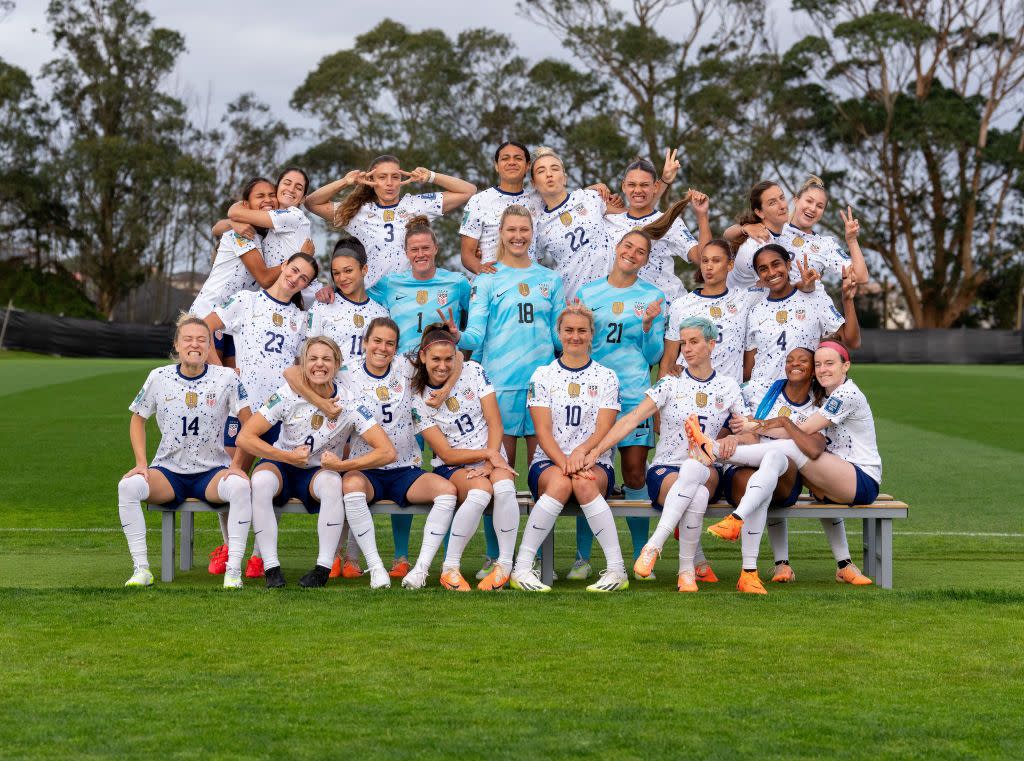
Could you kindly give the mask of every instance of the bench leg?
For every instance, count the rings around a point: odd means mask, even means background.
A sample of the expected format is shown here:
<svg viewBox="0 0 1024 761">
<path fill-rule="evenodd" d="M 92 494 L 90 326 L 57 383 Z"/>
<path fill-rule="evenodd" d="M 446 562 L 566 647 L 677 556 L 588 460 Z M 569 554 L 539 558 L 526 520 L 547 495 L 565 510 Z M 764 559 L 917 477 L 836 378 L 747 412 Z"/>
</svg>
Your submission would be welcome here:
<svg viewBox="0 0 1024 761">
<path fill-rule="evenodd" d="M 877 577 L 876 581 L 881 588 L 891 589 L 893 584 L 893 523 L 891 519 L 878 519 L 879 527 L 879 549 Z"/>
<path fill-rule="evenodd" d="M 181 517 L 180 542 L 180 567 L 182 571 L 187 571 L 192 569 L 193 561 L 194 537 L 194 522 L 195 514 L 191 512 L 182 512 Z"/>
<path fill-rule="evenodd" d="M 863 573 L 873 580 L 877 574 L 876 560 L 877 554 L 878 531 L 877 528 L 878 519 L 872 517 L 863 519 Z"/>
<path fill-rule="evenodd" d="M 554 573 L 554 539 L 555 527 L 553 527 L 543 542 L 541 548 L 542 559 L 541 560 L 541 579 L 544 584 L 551 585 L 553 581 Z"/>
<path fill-rule="evenodd" d="M 173 582 L 175 569 L 175 557 L 176 513 L 170 510 L 162 512 L 161 547 L 161 581 L 166 582 Z"/>
</svg>

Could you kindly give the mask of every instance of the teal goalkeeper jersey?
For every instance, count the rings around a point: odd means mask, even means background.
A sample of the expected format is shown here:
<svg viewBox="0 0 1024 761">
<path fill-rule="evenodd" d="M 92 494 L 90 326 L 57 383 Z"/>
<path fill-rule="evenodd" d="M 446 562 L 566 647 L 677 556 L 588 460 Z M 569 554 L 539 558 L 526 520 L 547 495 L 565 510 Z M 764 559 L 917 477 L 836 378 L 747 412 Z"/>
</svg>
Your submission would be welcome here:
<svg viewBox="0 0 1024 761">
<path fill-rule="evenodd" d="M 606 277 L 583 286 L 578 293 L 579 300 L 594 312 L 595 325 L 591 358 L 615 372 L 619 380 L 623 410 L 630 409 L 642 401 L 644 393 L 650 386 L 650 366 L 659 361 L 664 350 L 665 318 L 667 314 L 664 294 L 656 287 L 642 280 L 627 288 L 616 288 L 610 285 Z M 658 299 L 662 299 L 662 311 L 646 334 L 642 329 L 643 317 L 648 305 Z"/>
<path fill-rule="evenodd" d="M 479 360 L 497 391 L 526 390 L 534 369 L 553 361 L 555 347 L 560 348 L 555 327 L 557 316 L 565 306 L 561 277 L 554 271 L 534 262 L 528 268 L 512 268 L 497 262 L 495 274 L 480 274 L 474 281 L 471 294 L 468 323 L 459 342 L 459 348 L 476 352 L 474 358 Z"/>
<path fill-rule="evenodd" d="M 400 333 L 398 353 L 406 353 L 417 349 L 425 326 L 441 321 L 436 311 L 441 308 L 446 318 L 450 308 L 456 325 L 461 325 L 469 305 L 470 284 L 464 275 L 438 268 L 430 280 L 416 280 L 411 272 L 390 273 L 381 278 L 368 292 L 369 297 L 387 308 L 391 317 L 399 325 Z"/>
</svg>

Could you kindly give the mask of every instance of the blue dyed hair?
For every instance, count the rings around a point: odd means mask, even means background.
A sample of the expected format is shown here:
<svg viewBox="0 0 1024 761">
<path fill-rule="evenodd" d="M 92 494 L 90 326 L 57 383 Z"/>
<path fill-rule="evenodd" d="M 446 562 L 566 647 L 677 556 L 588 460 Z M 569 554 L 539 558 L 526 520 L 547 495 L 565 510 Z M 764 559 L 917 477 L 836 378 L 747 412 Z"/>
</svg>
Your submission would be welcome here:
<svg viewBox="0 0 1024 761">
<path fill-rule="evenodd" d="M 699 329 L 706 341 L 717 340 L 718 334 L 718 329 L 715 324 L 708 319 L 703 317 L 686 317 L 680 324 L 680 333 L 685 329 Z"/>
</svg>

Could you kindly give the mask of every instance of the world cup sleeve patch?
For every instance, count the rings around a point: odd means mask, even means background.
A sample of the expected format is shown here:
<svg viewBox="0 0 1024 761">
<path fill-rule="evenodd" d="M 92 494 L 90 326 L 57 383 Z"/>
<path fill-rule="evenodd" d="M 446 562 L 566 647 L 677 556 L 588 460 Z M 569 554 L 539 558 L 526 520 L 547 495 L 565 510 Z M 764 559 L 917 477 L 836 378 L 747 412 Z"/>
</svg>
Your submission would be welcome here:
<svg viewBox="0 0 1024 761">
<path fill-rule="evenodd" d="M 834 415 L 838 413 L 842 405 L 842 400 L 835 398 L 829 398 L 825 404 L 825 409 L 829 414 Z"/>
<path fill-rule="evenodd" d="M 359 405 L 356 409 L 359 414 L 368 422 L 374 420 L 372 413 L 363 405 Z"/>
<path fill-rule="evenodd" d="M 248 394 L 242 382 L 240 380 L 238 383 L 238 396 L 239 400 L 245 400 L 248 398 Z"/>
</svg>

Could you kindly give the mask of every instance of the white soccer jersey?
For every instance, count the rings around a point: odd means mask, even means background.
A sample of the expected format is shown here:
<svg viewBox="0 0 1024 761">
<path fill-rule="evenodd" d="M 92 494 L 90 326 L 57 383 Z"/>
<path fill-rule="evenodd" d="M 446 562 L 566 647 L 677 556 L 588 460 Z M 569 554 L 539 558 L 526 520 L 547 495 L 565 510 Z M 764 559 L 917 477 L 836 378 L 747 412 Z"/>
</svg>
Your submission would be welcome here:
<svg viewBox="0 0 1024 761">
<path fill-rule="evenodd" d="M 528 407 L 547 407 L 551 412 L 553 435 L 562 452 L 566 454 L 571 453 L 595 433 L 599 411 L 603 409 L 621 410 L 618 379 L 613 371 L 594 361 L 578 369 L 569 369 L 557 359 L 549 364 L 537 368 L 532 375 L 528 388 Z M 602 464 L 612 467 L 612 450 L 602 452 L 597 461 Z M 551 458 L 538 445 L 531 464 Z"/>
<path fill-rule="evenodd" d="M 230 458 L 224 450 L 223 439 L 227 416 L 237 416 L 242 409 L 249 406 L 248 396 L 242 382 L 232 369 L 209 365 L 201 375 L 191 379 L 181 375 L 178 364 L 153 369 L 129 409 L 147 420 L 156 412 L 161 441 L 150 467 L 162 466 L 175 473 L 194 474 L 230 464 Z"/>
<path fill-rule="evenodd" d="M 340 293 L 336 293 L 334 301 L 330 304 L 315 302 L 309 312 L 309 323 L 308 336 L 326 336 L 334 340 L 341 350 L 345 361 L 354 365 L 361 360 L 364 353 L 363 340 L 366 328 L 372 320 L 378 317 L 389 317 L 388 309 L 369 298 L 360 303 L 351 301 Z"/>
<path fill-rule="evenodd" d="M 606 204 L 598 193 L 592 190 L 576 189 L 562 203 L 553 209 L 543 208 L 535 223 L 536 256 L 546 258 L 558 272 L 563 282 L 565 299 L 572 300 L 583 285 L 608 276 L 611 268 L 614 247 L 604 223 Z"/>
<path fill-rule="evenodd" d="M 214 262 L 207 278 L 188 312 L 203 319 L 232 295 L 243 290 L 255 290 L 257 283 L 245 266 L 241 258 L 245 254 L 253 250 L 261 250 L 262 238 L 258 235 L 253 239 L 248 239 L 230 230 L 221 236 Z"/>
<path fill-rule="evenodd" d="M 836 332 L 846 321 L 823 290 L 808 294 L 796 289 L 789 296 L 776 300 L 766 296 L 754 302 L 748 316 L 746 350 L 757 349 L 750 381 L 766 386 L 776 379 L 784 376 L 785 358 L 789 352 L 798 347 L 816 350 L 823 335 Z"/>
<path fill-rule="evenodd" d="M 469 361 L 464 364 L 462 372 L 447 400 L 438 408 L 431 407 L 424 399 L 435 389 L 427 388 L 422 394 L 415 397 L 412 412 L 416 433 L 420 433 L 436 425 L 453 449 L 481 450 L 486 448 L 488 441 L 488 427 L 483 415 L 481 403 L 482 398 L 494 394 L 495 391 L 482 367 L 477 362 Z M 431 464 L 435 467 L 445 464 L 440 458 L 434 457 Z"/>
<path fill-rule="evenodd" d="M 403 355 L 396 355 L 388 372 L 381 376 L 377 376 L 370 372 L 362 362 L 350 368 L 353 387 L 353 400 L 370 410 L 397 450 L 397 461 L 381 467 L 385 469 L 422 465 L 422 454 L 416 440 L 411 411 L 414 395 L 410 381 L 414 369 L 411 362 Z M 367 454 L 373 450 L 362 438 L 354 438 L 351 443 L 350 457 L 354 458 Z"/>
<path fill-rule="evenodd" d="M 680 323 L 687 317 L 702 317 L 710 319 L 718 327 L 718 336 L 711 358 L 715 370 L 742 383 L 743 359 L 746 343 L 748 314 L 753 303 L 761 295 L 744 290 L 727 289 L 723 294 L 716 296 L 704 296 L 701 289 L 696 289 L 673 302 L 670 306 L 666 339 L 679 342 Z M 685 366 L 685 361 L 681 351 L 677 360 L 678 365 Z"/>
<path fill-rule="evenodd" d="M 852 379 L 848 379 L 833 391 L 825 401 L 820 411 L 831 423 L 823 432 L 826 437 L 826 450 L 857 466 L 877 482 L 881 482 L 882 464 L 877 444 L 873 415 L 867 399 Z"/>
<path fill-rule="evenodd" d="M 715 440 L 732 414 L 750 415 L 737 381 L 716 371 L 706 380 L 695 379 L 686 369 L 680 376 L 666 376 L 645 393 L 657 406 L 660 412 L 660 434 L 651 465 L 680 466 L 688 457 L 689 446 L 684 425 L 689 414 L 697 414 L 704 434 Z"/>
<path fill-rule="evenodd" d="M 778 417 L 786 417 L 791 419 L 793 423 L 798 425 L 804 422 L 819 410 L 812 395 L 803 400 L 793 400 L 788 398 L 783 388 L 768 411 L 763 415 L 761 419 L 770 419 Z M 749 383 L 742 390 L 749 409 L 755 416 L 761 403 L 769 389 L 759 384 Z M 760 436 L 760 441 L 765 442 L 777 440 L 771 437 Z"/>
<path fill-rule="evenodd" d="M 301 397 L 285 384 L 273 393 L 259 412 L 272 425 L 280 422 L 282 426 L 275 447 L 285 451 L 291 451 L 303 445 L 311 447 L 307 467 L 320 467 L 321 455 L 328 450 L 340 456 L 344 444 L 352 434 L 360 436 L 377 424 L 372 414 L 365 406 L 356 404 L 349 406 L 334 420 L 325 418 L 318 408 Z M 336 387 L 332 396 L 339 395 Z"/>
<path fill-rule="evenodd" d="M 807 256 L 809 265 L 820 273 L 822 277 L 833 276 L 837 280 L 841 279 L 843 268 L 851 265 L 851 259 L 848 253 L 833 236 L 814 233 L 806 233 L 790 223 L 786 223 L 778 241 L 795 255 L 790 277 L 796 282 L 801 278 L 797 262 L 803 263 L 803 256 Z"/>
<path fill-rule="evenodd" d="M 408 219 L 422 214 L 433 220 L 442 215 L 443 193 L 428 193 L 417 195 L 409 194 L 402 197 L 396 205 L 381 206 L 374 202 L 365 203 L 344 228 L 351 235 L 360 240 L 366 249 L 368 260 L 368 271 L 365 280 L 367 290 L 379 281 L 384 275 L 409 269 L 409 263 L 405 253 L 405 230 Z"/>
<path fill-rule="evenodd" d="M 255 405 L 261 406 L 280 385 L 284 369 L 292 365 L 306 336 L 308 315 L 291 303 L 278 301 L 265 290 L 238 292 L 214 310 L 224 324 L 224 331 L 234 337 L 237 367 Z"/>
<path fill-rule="evenodd" d="M 490 187 L 472 196 L 466 204 L 459 232 L 460 235 L 478 240 L 482 264 L 493 263 L 496 259 L 500 220 L 506 208 L 517 204 L 526 206 L 535 220 L 543 208 L 543 203 L 535 191 L 522 191 L 518 193 L 506 192 L 497 187 Z M 528 253 L 531 259 L 535 258 L 536 237 L 531 242 Z"/>
<path fill-rule="evenodd" d="M 273 210 L 269 212 L 274 228 L 268 231 L 263 243 L 263 255 L 266 266 L 270 268 L 281 265 L 295 253 L 299 253 L 305 241 L 312 238 L 310 221 L 300 207 L 295 206 L 285 209 Z M 322 285 L 315 278 L 302 291 L 304 304 L 307 308 L 314 302 L 316 293 Z"/>
<path fill-rule="evenodd" d="M 675 273 L 675 259 L 680 259 L 685 263 L 689 263 L 688 252 L 698 243 L 681 218 L 677 218 L 664 238 L 653 242 L 648 264 L 639 270 L 638 277 L 654 285 L 665 294 L 667 300 L 671 303 L 685 294 L 686 290 L 681 280 Z M 643 217 L 633 217 L 627 213 L 609 214 L 604 217 L 613 248 L 627 232 L 638 229 L 659 219 L 663 213 L 658 209 Z"/>
</svg>

